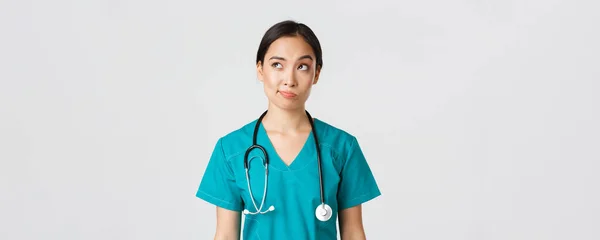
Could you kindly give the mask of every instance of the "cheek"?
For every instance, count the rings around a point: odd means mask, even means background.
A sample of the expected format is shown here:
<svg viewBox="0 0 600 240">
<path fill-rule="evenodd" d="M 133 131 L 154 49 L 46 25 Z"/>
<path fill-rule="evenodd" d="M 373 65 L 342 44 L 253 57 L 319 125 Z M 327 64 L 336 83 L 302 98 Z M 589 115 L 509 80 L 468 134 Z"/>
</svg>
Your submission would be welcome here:
<svg viewBox="0 0 600 240">
<path fill-rule="evenodd" d="M 280 79 L 276 72 L 271 72 L 269 73 L 264 75 L 264 82 L 265 88 L 276 88 L 280 81 L 279 79 Z"/>
<path fill-rule="evenodd" d="M 297 78 L 298 82 L 302 85 L 312 85 L 314 79 L 314 75 L 310 74 L 311 73 L 307 73 L 301 72 L 303 73 L 298 73 Z"/>
<path fill-rule="evenodd" d="M 278 81 L 272 76 L 265 76 L 263 80 L 263 86 L 265 93 L 265 94 L 270 95 L 274 94 L 274 90 L 275 92 L 278 88 Z"/>
</svg>

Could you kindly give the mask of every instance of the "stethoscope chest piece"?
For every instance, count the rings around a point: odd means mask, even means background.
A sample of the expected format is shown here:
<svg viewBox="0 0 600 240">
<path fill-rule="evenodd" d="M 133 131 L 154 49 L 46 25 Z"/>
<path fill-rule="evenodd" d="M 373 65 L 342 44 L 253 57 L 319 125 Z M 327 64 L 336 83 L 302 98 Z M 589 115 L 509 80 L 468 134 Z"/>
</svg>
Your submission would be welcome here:
<svg viewBox="0 0 600 240">
<path fill-rule="evenodd" d="M 315 211 L 316 218 L 321 221 L 328 221 L 332 216 L 332 210 L 330 206 L 326 204 L 322 204 L 318 206 Z"/>
</svg>

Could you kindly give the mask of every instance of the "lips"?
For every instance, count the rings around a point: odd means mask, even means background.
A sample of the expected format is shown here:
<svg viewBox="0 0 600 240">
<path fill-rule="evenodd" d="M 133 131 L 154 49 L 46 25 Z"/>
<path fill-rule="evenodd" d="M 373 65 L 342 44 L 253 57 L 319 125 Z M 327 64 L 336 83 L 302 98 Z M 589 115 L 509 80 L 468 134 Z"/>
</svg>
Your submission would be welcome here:
<svg viewBox="0 0 600 240">
<path fill-rule="evenodd" d="M 295 93 L 287 91 L 279 91 L 279 92 L 283 97 L 288 98 L 293 98 L 297 96 Z"/>
</svg>

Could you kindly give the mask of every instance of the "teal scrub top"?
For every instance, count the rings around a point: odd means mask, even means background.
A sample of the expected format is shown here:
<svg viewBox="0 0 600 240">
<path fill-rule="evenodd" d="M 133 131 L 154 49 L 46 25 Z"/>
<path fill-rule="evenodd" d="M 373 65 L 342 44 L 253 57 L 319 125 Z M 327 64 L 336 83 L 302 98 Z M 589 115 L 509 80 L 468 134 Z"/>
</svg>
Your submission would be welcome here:
<svg viewBox="0 0 600 240">
<path fill-rule="evenodd" d="M 262 212 L 273 206 L 276 210 L 263 214 L 245 215 L 242 233 L 244 240 L 265 239 L 337 240 L 336 222 L 339 211 L 364 203 L 381 195 L 379 188 L 359 144 L 354 136 L 323 121 L 315 119 L 314 124 L 321 152 L 325 203 L 333 209 L 332 217 L 326 222 L 319 221 L 315 215 L 316 207 L 321 204 L 318 164 L 314 139 L 315 136 L 311 133 L 297 156 L 289 166 L 279 158 L 261 123 L 257 135 L 257 143 L 264 147 L 269 157 L 267 191 Z M 251 213 L 256 211 L 249 194 L 244 165 L 244 154 L 251 145 L 256 119 L 242 127 L 225 135 L 218 140 L 210 158 L 196 194 L 198 198 L 222 208 L 240 212 L 247 208 Z M 248 155 L 250 186 L 258 208 L 263 200 L 265 180 L 264 156 L 259 149 L 255 149 Z"/>
</svg>

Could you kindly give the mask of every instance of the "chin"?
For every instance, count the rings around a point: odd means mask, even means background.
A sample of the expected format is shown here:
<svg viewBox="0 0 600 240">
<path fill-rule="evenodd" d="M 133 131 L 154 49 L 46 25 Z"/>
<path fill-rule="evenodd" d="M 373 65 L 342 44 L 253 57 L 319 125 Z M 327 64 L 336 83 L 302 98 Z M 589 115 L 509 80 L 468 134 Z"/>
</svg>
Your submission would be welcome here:
<svg viewBox="0 0 600 240">
<path fill-rule="evenodd" d="M 296 110 L 301 109 L 305 106 L 300 102 L 289 102 L 291 101 L 283 102 L 273 102 L 272 100 L 271 104 L 280 109 L 285 110 Z"/>
</svg>

